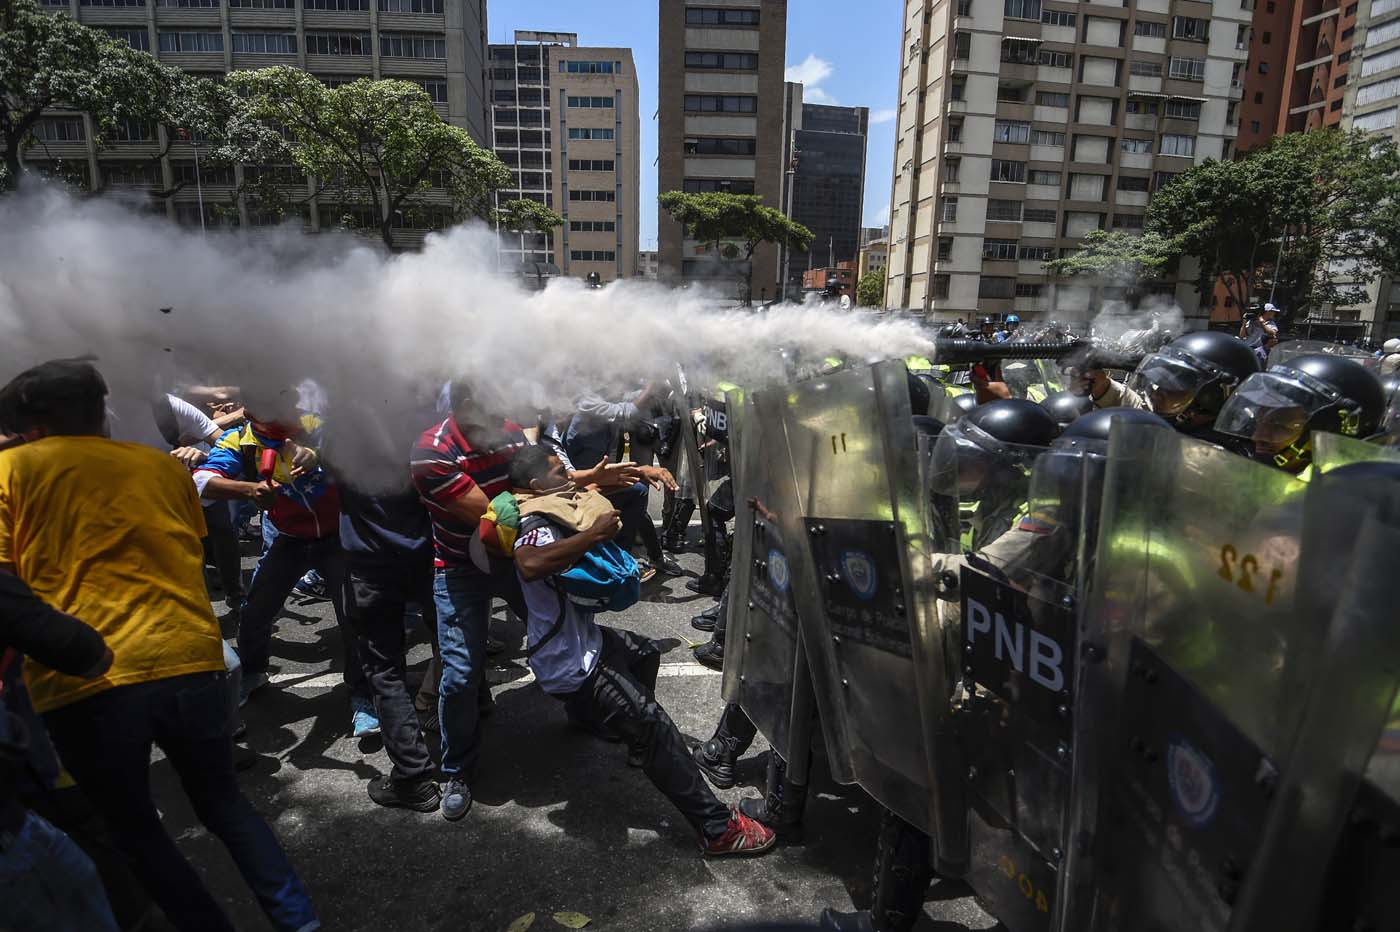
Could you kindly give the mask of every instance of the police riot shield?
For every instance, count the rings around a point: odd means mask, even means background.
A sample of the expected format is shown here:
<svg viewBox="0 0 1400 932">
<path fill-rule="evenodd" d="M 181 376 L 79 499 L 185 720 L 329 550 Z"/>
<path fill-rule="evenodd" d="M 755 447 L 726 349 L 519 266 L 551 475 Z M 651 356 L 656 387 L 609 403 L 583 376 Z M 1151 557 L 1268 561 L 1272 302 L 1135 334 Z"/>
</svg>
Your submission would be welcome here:
<svg viewBox="0 0 1400 932">
<path fill-rule="evenodd" d="M 1365 462 L 1400 462 L 1400 448 L 1368 442 L 1355 438 L 1331 433 L 1313 432 L 1310 439 L 1314 472 L 1324 474 L 1342 466 Z"/>
<path fill-rule="evenodd" d="M 695 501 L 703 527 L 709 527 L 707 484 L 703 458 L 700 451 L 700 442 L 692 409 L 691 399 L 682 376 L 674 396 L 680 436 L 682 465 L 678 477 L 679 497 Z"/>
<path fill-rule="evenodd" d="M 948 690 L 943 656 L 915 657 L 925 649 L 941 652 L 942 638 L 924 630 L 937 624 L 931 594 L 926 512 L 909 405 L 906 370 L 901 362 L 885 362 L 868 369 L 854 369 L 790 386 L 782 399 L 783 433 L 793 484 L 793 507 L 777 507 L 794 592 L 834 773 L 863 787 L 880 803 L 939 842 L 941 829 L 958 830 L 940 810 L 941 787 L 931 780 L 920 715 L 947 715 Z M 937 697 L 936 709 L 920 709 L 924 696 Z M 761 422 L 765 399 L 760 392 L 758 407 Z"/>
<path fill-rule="evenodd" d="M 755 396 L 736 392 L 727 393 L 728 429 L 736 510 L 723 686 L 725 700 L 737 702 L 788 766 L 789 779 L 804 785 L 814 709 L 811 680 L 802 646 L 780 511 L 792 499 L 790 470 L 786 477 L 781 473 L 784 457 L 779 457 L 779 469 L 769 470 L 770 449 L 781 436 L 781 414 L 779 410 L 776 425 L 766 425 L 757 417 Z M 786 485 L 785 494 L 779 494 L 778 485 Z"/>
<path fill-rule="evenodd" d="M 1298 610 L 1297 596 L 1307 483 L 1208 445 L 1143 425 L 1119 424 L 1110 444 L 1091 594 L 1081 625 L 1074 708 L 1069 843 L 1059 908 L 1061 928 L 1136 929 L 1225 929 L 1247 917 L 1232 915 L 1252 865 L 1260 859 L 1274 797 L 1322 664 L 1326 625 Z M 1092 890 L 1073 880 L 1093 876 Z"/>
<path fill-rule="evenodd" d="M 944 429 L 929 465 L 931 510 L 935 544 L 945 555 L 935 560 L 948 655 L 956 662 L 950 674 L 957 682 L 951 722 L 964 767 L 970 818 L 970 856 L 965 877 L 997 918 L 1013 932 L 1052 929 L 1058 872 L 1063 855 L 1074 710 L 1070 692 L 1076 659 L 1076 616 L 1081 594 L 1084 541 L 1092 534 L 1103 470 L 1103 452 L 1065 441 L 1051 450 L 1001 443 L 966 423 Z M 928 735 L 925 746 L 935 746 L 938 736 Z"/>
<path fill-rule="evenodd" d="M 1367 365 L 1374 363 L 1374 355 L 1357 347 L 1323 341 L 1305 340 L 1280 342 L 1269 353 L 1266 368 L 1285 363 L 1299 356 L 1309 354 L 1319 354 L 1338 355 L 1350 358 Z"/>
</svg>

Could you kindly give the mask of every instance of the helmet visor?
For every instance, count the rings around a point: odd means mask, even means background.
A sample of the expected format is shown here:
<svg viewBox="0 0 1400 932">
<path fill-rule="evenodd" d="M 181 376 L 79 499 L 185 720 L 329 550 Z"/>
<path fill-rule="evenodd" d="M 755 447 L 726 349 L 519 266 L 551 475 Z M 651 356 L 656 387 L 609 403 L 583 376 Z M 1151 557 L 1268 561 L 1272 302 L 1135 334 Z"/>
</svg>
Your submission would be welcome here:
<svg viewBox="0 0 1400 932">
<path fill-rule="evenodd" d="M 1300 381 L 1277 372 L 1252 374 L 1231 396 L 1223 407 L 1215 426 L 1217 431 L 1252 441 L 1258 452 L 1271 454 L 1279 452 L 1302 436 L 1312 415 L 1328 403 L 1327 399 Z"/>
<path fill-rule="evenodd" d="M 1188 408 L 1202 387 L 1214 378 L 1213 374 L 1194 367 L 1179 358 L 1154 353 L 1145 359 L 1129 378 L 1128 386 L 1148 399 L 1153 412 L 1164 418 L 1176 417 Z"/>
</svg>

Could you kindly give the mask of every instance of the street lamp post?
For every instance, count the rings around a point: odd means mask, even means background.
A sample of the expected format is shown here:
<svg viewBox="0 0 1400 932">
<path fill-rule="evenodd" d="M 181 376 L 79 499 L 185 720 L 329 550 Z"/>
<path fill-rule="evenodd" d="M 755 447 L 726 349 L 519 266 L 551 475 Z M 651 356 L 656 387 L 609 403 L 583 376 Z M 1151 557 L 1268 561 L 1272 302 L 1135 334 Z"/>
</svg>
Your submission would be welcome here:
<svg viewBox="0 0 1400 932">
<path fill-rule="evenodd" d="M 202 196 L 202 183 L 200 170 L 198 145 L 192 133 L 180 127 L 177 131 L 178 136 L 189 141 L 193 150 L 196 181 L 197 203 L 200 217 L 201 235 L 207 235 L 205 214 Z"/>
<path fill-rule="evenodd" d="M 791 222 L 793 209 L 793 194 L 795 174 L 798 163 L 798 154 L 794 147 L 786 173 L 787 179 L 786 218 Z M 783 247 L 783 261 L 780 302 L 786 303 L 789 274 L 791 247 L 785 243 Z"/>
</svg>

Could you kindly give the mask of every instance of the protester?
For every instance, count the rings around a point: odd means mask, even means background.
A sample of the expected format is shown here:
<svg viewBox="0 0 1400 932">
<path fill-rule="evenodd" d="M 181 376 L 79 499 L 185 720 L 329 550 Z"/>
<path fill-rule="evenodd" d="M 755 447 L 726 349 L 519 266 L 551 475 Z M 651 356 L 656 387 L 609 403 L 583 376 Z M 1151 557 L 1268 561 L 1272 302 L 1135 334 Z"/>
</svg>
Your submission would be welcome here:
<svg viewBox="0 0 1400 932">
<path fill-rule="evenodd" d="M 654 695 L 661 654 L 653 643 L 628 631 L 599 626 L 590 612 L 565 595 L 557 578 L 595 544 L 615 538 L 622 528 L 619 513 L 604 512 L 585 529 L 567 528 L 556 519 L 539 513 L 523 516 L 514 546 L 515 564 L 527 605 L 528 659 L 540 688 L 566 704 L 573 716 L 594 721 L 620 735 L 628 744 L 633 762 L 638 763 L 654 785 L 672 801 L 699 835 L 702 852 L 708 856 L 759 854 L 771 848 L 777 839 L 771 831 L 734 808 L 728 808 L 715 797 L 686 748 L 683 737 Z M 536 495 L 571 488 L 561 460 L 542 446 L 522 448 L 510 462 L 510 482 L 517 495 Z"/>
<path fill-rule="evenodd" d="M 495 560 L 479 549 L 474 558 L 472 542 L 492 497 L 509 488 L 507 465 L 514 452 L 528 443 L 521 427 L 478 398 L 472 384 L 460 379 L 449 386 L 451 414 L 425 431 L 412 451 L 410 465 L 413 482 L 431 518 L 435 548 L 434 602 L 438 618 L 438 638 L 442 668 L 438 708 L 442 753 L 441 772 L 446 779 L 440 810 L 448 821 L 465 817 L 472 804 L 471 788 L 480 748 L 480 710 L 492 703 L 484 672 L 492 598 L 503 598 L 518 617 L 525 617 L 525 607 L 516 574 L 508 561 Z"/>
<path fill-rule="evenodd" d="M 83 680 L 35 662 L 26 671 L 27 686 L 62 761 L 108 822 L 138 877 L 172 923 L 184 931 L 234 928 L 164 829 L 151 796 L 148 772 L 152 745 L 160 745 L 203 824 L 224 843 L 275 928 L 310 931 L 320 927 L 309 898 L 273 834 L 239 790 L 233 767 L 229 701 L 219 629 L 203 590 L 201 538 L 204 531 L 202 512 L 186 471 L 165 452 L 105 438 L 105 381 L 89 363 L 57 360 L 26 370 L 0 391 L 0 421 L 31 440 L 0 457 L 0 570 L 13 572 L 54 608 L 82 619 L 106 639 L 115 659 L 102 676 Z"/>
</svg>

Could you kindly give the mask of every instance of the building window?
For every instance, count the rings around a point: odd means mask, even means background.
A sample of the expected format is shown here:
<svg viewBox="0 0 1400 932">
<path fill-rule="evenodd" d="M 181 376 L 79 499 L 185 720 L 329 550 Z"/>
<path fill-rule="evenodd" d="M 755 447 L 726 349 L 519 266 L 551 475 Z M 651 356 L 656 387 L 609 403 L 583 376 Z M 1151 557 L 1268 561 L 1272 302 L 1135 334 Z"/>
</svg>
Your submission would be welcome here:
<svg viewBox="0 0 1400 932">
<path fill-rule="evenodd" d="M 615 221 L 609 220 L 605 221 L 601 220 L 571 220 L 569 224 L 569 228 L 571 232 L 615 232 Z"/>
<path fill-rule="evenodd" d="M 1173 32 L 1173 38 L 1199 42 L 1208 42 L 1208 20 L 1198 18 L 1182 16 L 1173 16 L 1172 20 Z"/>
<path fill-rule="evenodd" d="M 1036 21 L 1041 19 L 1041 7 L 1040 0 L 1004 0 L 1004 14 L 1006 18 L 1030 20 Z"/>
<path fill-rule="evenodd" d="M 954 59 L 963 60 L 970 58 L 971 42 L 971 34 L 966 32 L 956 32 L 954 36 Z"/>
<path fill-rule="evenodd" d="M 1196 137 L 1188 135 L 1164 134 L 1159 152 L 1161 155 L 1189 157 L 1194 156 Z"/>
<path fill-rule="evenodd" d="M 1028 183 L 1033 185 L 1058 186 L 1061 181 L 1061 173 L 1057 171 L 1039 170 L 1030 170 L 1028 174 Z"/>
<path fill-rule="evenodd" d="M 616 194 L 615 190 L 584 190 L 570 189 L 568 199 L 571 201 L 602 201 L 611 202 L 616 200 Z"/>
<path fill-rule="evenodd" d="M 1135 76 L 1154 77 L 1161 77 L 1162 73 L 1162 63 L 1157 61 L 1130 60 L 1130 74 Z"/>
<path fill-rule="evenodd" d="M 950 86 L 950 99 L 957 101 L 961 101 L 965 99 L 966 78 L 961 76 L 956 76 L 951 79 Z"/>
<path fill-rule="evenodd" d="M 981 276 L 979 283 L 978 296 L 982 298 L 1013 298 L 1015 293 L 1015 278 L 1005 277 Z"/>
<path fill-rule="evenodd" d="M 1170 172 L 1158 171 L 1153 173 L 1152 190 L 1157 191 L 1173 181 L 1180 173 Z"/>
<path fill-rule="evenodd" d="M 1362 87 L 1358 89 L 1355 101 L 1358 106 L 1369 104 L 1400 97 L 1400 77 L 1395 77 Z"/>
<path fill-rule="evenodd" d="M 1201 113 L 1201 103 L 1196 101 L 1190 101 L 1171 99 L 1166 102 L 1165 115 L 1170 118 L 1194 120 L 1199 120 Z"/>
<path fill-rule="evenodd" d="M 1120 148 L 1124 153 L 1133 154 L 1151 154 L 1153 139 L 1122 138 L 1120 142 Z"/>
<path fill-rule="evenodd" d="M 1271 31 L 1262 31 L 1261 38 L 1262 44 L 1267 45 L 1271 44 Z"/>
<path fill-rule="evenodd" d="M 993 158 L 991 162 L 991 168 L 990 181 L 1022 183 L 1025 181 L 1026 166 L 1024 162 L 1005 160 Z"/>
<path fill-rule="evenodd" d="M 567 137 L 571 140 L 614 140 L 614 128 L 591 128 L 569 127 Z"/>
<path fill-rule="evenodd" d="M 445 38 L 441 37 L 395 34 L 380 34 L 380 54 L 384 57 L 396 57 L 432 60 L 445 60 Z"/>
<path fill-rule="evenodd" d="M 758 67 L 758 55 L 750 53 L 698 52 L 686 51 L 685 56 L 685 68 L 690 69 L 702 69 L 755 71 Z"/>
<path fill-rule="evenodd" d="M 1170 78 L 1193 81 L 1204 81 L 1205 59 L 1171 57 L 1168 72 Z"/>
<path fill-rule="evenodd" d="M 140 162 L 104 162 L 101 166 L 102 177 L 105 184 L 114 186 L 143 185 L 162 186 L 160 167 L 157 162 L 142 161 Z"/>
<path fill-rule="evenodd" d="M 1257 120 L 1253 120 L 1250 124 L 1250 129 L 1251 133 L 1257 134 L 1261 132 L 1261 123 Z"/>
<path fill-rule="evenodd" d="M 711 193 L 715 192 L 745 195 L 751 195 L 755 193 L 754 181 L 747 179 L 700 179 L 688 178 L 683 180 L 683 191 L 687 193 Z"/>
<path fill-rule="evenodd" d="M 1023 221 L 1027 223 L 1044 223 L 1055 224 L 1057 217 L 1055 209 L 1033 208 L 1025 208 L 1023 214 Z"/>
<path fill-rule="evenodd" d="M 997 99 L 1003 101 L 1020 103 L 1025 102 L 1029 90 L 1027 85 L 1016 85 L 1003 82 L 998 83 Z"/>
<path fill-rule="evenodd" d="M 937 248 L 937 259 L 941 261 L 950 259 L 954 243 L 954 237 L 939 237 Z"/>
<path fill-rule="evenodd" d="M 1022 201 L 989 199 L 987 203 L 987 210 L 986 219 L 990 221 L 1019 222 L 1022 218 L 1022 210 L 1023 206 Z"/>
<path fill-rule="evenodd" d="M 1042 22 L 1047 25 L 1069 27 L 1075 27 L 1077 16 L 1075 13 L 1057 10 L 1047 10 L 1042 11 Z"/>
<path fill-rule="evenodd" d="M 134 49 L 150 51 L 150 42 L 148 29 L 142 28 L 119 28 L 109 27 L 104 30 L 111 38 L 128 43 Z"/>
<path fill-rule="evenodd" d="M 1029 122 L 996 120 L 994 127 L 994 142 L 1023 144 L 1028 142 L 1031 126 Z"/>
<path fill-rule="evenodd" d="M 1037 60 L 1040 65 L 1058 68 L 1071 68 L 1073 64 L 1073 54 L 1066 52 L 1040 49 Z"/>
<path fill-rule="evenodd" d="M 1262 75 L 1263 74 L 1267 74 L 1269 70 L 1268 62 L 1262 60 L 1258 65 L 1258 73 Z"/>
<path fill-rule="evenodd" d="M 1043 286 L 1038 283 L 1018 283 L 1015 290 L 1015 296 L 1018 298 L 1039 298 L 1042 293 Z"/>
<path fill-rule="evenodd" d="M 1066 93 L 1039 91 L 1036 97 L 1036 105 L 1047 107 L 1068 108 L 1069 100 L 1069 95 Z"/>
<path fill-rule="evenodd" d="M 1117 180 L 1117 188 L 1119 191 L 1148 192 L 1150 179 L 1146 177 L 1126 176 L 1119 176 Z"/>
<path fill-rule="evenodd" d="M 308 54 L 358 56 L 369 56 L 372 50 L 372 42 L 369 33 L 306 33 L 306 50 Z"/>
<path fill-rule="evenodd" d="M 158 0 L 157 5 L 163 7 L 188 8 L 218 8 L 219 4 L 218 0 Z"/>
<path fill-rule="evenodd" d="M 369 11 L 369 0 L 303 0 L 304 9 L 339 12 L 358 12 Z"/>
<path fill-rule="evenodd" d="M 971 0 L 958 0 L 957 7 L 957 16 L 967 16 L 971 14 L 972 10 L 972 4 Z"/>
<path fill-rule="evenodd" d="M 1044 261 L 1054 257 L 1054 247 L 1045 245 L 1022 245 L 1019 249 L 1019 259 L 1025 261 Z M 1018 286 L 1017 297 L 1029 296 L 1021 294 L 1021 286 Z"/>
<path fill-rule="evenodd" d="M 693 112 L 756 113 L 756 97 L 735 95 L 685 95 L 684 104 L 685 111 Z"/>
<path fill-rule="evenodd" d="M 610 250 L 571 250 L 570 257 L 572 261 L 584 261 L 607 262 L 615 261 L 615 252 Z"/>
<path fill-rule="evenodd" d="M 588 159 L 569 159 L 568 164 L 569 171 L 581 171 L 612 172 L 616 169 L 614 160 Z"/>
<path fill-rule="evenodd" d="M 395 13 L 440 14 L 444 12 L 443 0 L 378 0 L 378 10 L 382 12 Z"/>
<path fill-rule="evenodd" d="M 1126 104 L 1126 113 L 1133 114 L 1142 114 L 1146 115 L 1157 114 L 1160 108 L 1158 100 L 1130 97 Z"/>
<path fill-rule="evenodd" d="M 161 31 L 158 35 L 158 45 L 161 52 L 178 53 L 223 52 L 223 32 L 208 31 L 204 32 L 187 32 Z M 237 33 L 234 37 L 234 50 L 238 52 L 237 43 Z"/>
<path fill-rule="evenodd" d="M 1344 102 L 1340 99 L 1333 101 L 1329 108 L 1329 111 L 1335 112 L 1341 109 L 1343 103 Z"/>
<path fill-rule="evenodd" d="M 945 159 L 944 166 L 943 181 L 948 182 L 955 183 L 959 180 L 961 159 Z"/>
<path fill-rule="evenodd" d="M 686 25 L 735 26 L 758 26 L 760 11 L 756 9 L 742 9 L 738 10 L 696 7 L 686 7 Z"/>
<path fill-rule="evenodd" d="M 1343 74 L 1336 79 L 1333 84 L 1334 89 L 1344 87 L 1348 82 L 1348 74 Z"/>
<path fill-rule="evenodd" d="M 1165 23 L 1146 21 L 1137 21 L 1134 27 L 1134 34 L 1140 36 L 1158 38 L 1166 38 L 1167 27 Z"/>
<path fill-rule="evenodd" d="M 684 144 L 685 155 L 710 155 L 753 156 L 756 152 L 756 140 L 751 138 L 695 137 L 687 137 Z"/>
<path fill-rule="evenodd" d="M 1032 145 L 1044 146 L 1063 147 L 1065 139 L 1065 133 L 1041 130 L 1033 130 L 1031 134 L 1030 141 Z"/>
<path fill-rule="evenodd" d="M 933 275 L 931 293 L 931 297 L 936 300 L 945 300 L 949 297 L 950 283 L 950 275 L 945 273 Z"/>
<path fill-rule="evenodd" d="M 294 0 L 228 0 L 229 8 L 270 9 L 295 9 Z M 311 8 L 309 1 L 306 8 Z"/>
<path fill-rule="evenodd" d="M 392 79 L 408 81 L 417 85 L 423 89 L 433 103 L 445 105 L 448 101 L 447 81 L 442 79 L 429 79 L 413 77 L 392 78 Z M 341 79 L 339 83 L 348 83 L 347 79 Z"/>
<path fill-rule="evenodd" d="M 1018 242 L 1014 240 L 988 238 L 983 240 L 983 258 L 987 260 L 1002 261 L 1013 261 L 1017 258 Z"/>
<path fill-rule="evenodd" d="M 1355 27 L 1353 26 L 1342 31 L 1340 38 L 1343 41 L 1351 39 L 1355 32 Z"/>
<path fill-rule="evenodd" d="M 152 124 L 145 121 L 128 119 L 114 123 L 106 136 L 112 141 L 130 143 L 137 142 L 149 142 L 156 138 L 155 128 Z"/>
<path fill-rule="evenodd" d="M 119 7 L 146 7 L 146 0 L 81 0 L 80 6 Z"/>
<path fill-rule="evenodd" d="M 85 131 L 82 119 L 77 117 L 52 117 L 40 119 L 34 126 L 33 133 L 35 138 L 43 142 L 52 143 L 63 143 L 80 142 L 85 140 Z"/>
<path fill-rule="evenodd" d="M 950 119 L 948 122 L 948 131 L 947 141 L 952 142 L 957 142 L 961 141 L 961 135 L 963 127 L 963 120 L 959 118 L 957 119 Z"/>
<path fill-rule="evenodd" d="M 265 54 L 295 54 L 297 50 L 295 34 L 248 32 L 234 32 L 231 37 L 233 53 Z M 308 34 L 307 38 L 309 42 L 312 37 Z M 363 54 L 369 54 L 367 50 Z"/>
<path fill-rule="evenodd" d="M 956 221 L 957 217 L 958 201 L 958 197 L 946 197 L 942 198 L 940 217 L 942 221 Z"/>
<path fill-rule="evenodd" d="M 1004 62 L 1022 64 L 1036 64 L 1039 42 L 1007 38 L 1002 40 L 1001 51 L 1001 60 Z M 969 57 L 964 54 L 956 57 Z"/>
<path fill-rule="evenodd" d="M 235 176 L 233 167 L 228 165 L 212 167 L 206 163 L 200 166 L 197 171 L 194 161 L 177 161 L 171 160 L 172 181 L 177 185 L 184 185 L 231 186 L 235 184 Z M 305 185 L 305 177 L 301 176 L 290 183 Z"/>
<path fill-rule="evenodd" d="M 597 109 L 609 109 L 614 107 L 614 98 L 606 96 L 568 96 L 566 99 L 568 108 Z"/>
<path fill-rule="evenodd" d="M 559 60 L 558 65 L 559 73 L 584 74 L 606 74 L 621 73 L 620 62 L 600 61 L 585 61 Z"/>
<path fill-rule="evenodd" d="M 1116 229 L 1131 231 L 1141 231 L 1144 227 L 1145 215 L 1135 214 L 1115 214 L 1112 225 Z"/>
</svg>

